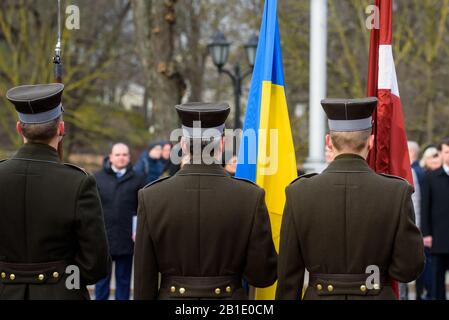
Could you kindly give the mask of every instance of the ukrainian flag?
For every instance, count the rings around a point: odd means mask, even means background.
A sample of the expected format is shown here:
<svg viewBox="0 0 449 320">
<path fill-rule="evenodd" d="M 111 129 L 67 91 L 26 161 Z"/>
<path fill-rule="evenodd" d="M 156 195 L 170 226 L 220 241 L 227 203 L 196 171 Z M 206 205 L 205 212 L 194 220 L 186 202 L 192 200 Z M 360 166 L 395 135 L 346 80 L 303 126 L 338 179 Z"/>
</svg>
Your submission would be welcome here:
<svg viewBox="0 0 449 320">
<path fill-rule="evenodd" d="M 285 189 L 288 185 L 297 175 L 296 161 L 286 99 L 284 87 L 284 79 L 277 13 L 277 0 L 265 0 L 264 10 L 260 32 L 255 64 L 251 84 L 244 123 L 243 134 L 239 150 L 236 176 L 253 181 L 265 190 L 266 195 L 265 199 L 270 216 L 273 238 L 277 250 L 279 250 L 280 229 L 285 200 Z M 256 289 L 256 299 L 274 299 L 276 286 L 264 289 Z"/>
</svg>

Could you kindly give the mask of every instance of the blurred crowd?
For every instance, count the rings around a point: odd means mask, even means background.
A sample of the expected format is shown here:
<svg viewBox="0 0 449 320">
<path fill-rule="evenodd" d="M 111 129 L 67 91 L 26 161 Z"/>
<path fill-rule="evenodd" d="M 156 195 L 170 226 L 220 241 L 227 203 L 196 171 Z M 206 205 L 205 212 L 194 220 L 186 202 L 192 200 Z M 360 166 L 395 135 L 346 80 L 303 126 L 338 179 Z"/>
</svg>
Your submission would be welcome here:
<svg viewBox="0 0 449 320">
<path fill-rule="evenodd" d="M 416 224 L 422 231 L 426 257 L 426 268 L 416 283 L 416 300 L 446 300 L 446 283 L 445 278 L 446 272 L 449 268 L 449 189 L 449 139 L 444 139 L 437 146 L 431 145 L 421 149 L 417 142 L 409 141 L 408 145 L 415 191 L 412 198 L 415 214 Z M 400 287 L 400 295 L 403 300 L 408 299 L 408 285 L 403 283 Z"/>
</svg>

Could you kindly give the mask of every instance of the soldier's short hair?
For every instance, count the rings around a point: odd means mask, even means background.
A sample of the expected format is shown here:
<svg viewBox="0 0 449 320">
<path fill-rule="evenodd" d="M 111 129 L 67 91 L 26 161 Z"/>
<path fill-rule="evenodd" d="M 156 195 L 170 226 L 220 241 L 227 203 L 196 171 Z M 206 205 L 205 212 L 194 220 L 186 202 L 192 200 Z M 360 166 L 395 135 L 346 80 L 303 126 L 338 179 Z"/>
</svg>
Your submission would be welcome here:
<svg viewBox="0 0 449 320">
<path fill-rule="evenodd" d="M 31 124 L 20 122 L 20 128 L 21 126 L 23 136 L 30 142 L 36 142 L 47 143 L 51 141 L 57 134 L 58 126 L 62 118 L 59 117 L 55 119 L 48 122 L 37 124 Z"/>
<path fill-rule="evenodd" d="M 212 138 L 206 140 L 204 139 L 203 138 L 200 142 L 199 139 L 187 138 L 185 138 L 186 145 L 190 156 L 194 158 L 198 158 L 199 156 L 203 156 L 203 152 L 205 149 L 207 147 L 211 149 L 211 153 L 204 156 L 214 158 L 212 157 L 217 156 L 213 154 L 213 152 L 218 149 L 220 142 L 222 137 L 210 137 Z M 197 155 L 193 153 L 195 153 L 194 143 L 200 143 L 200 147 L 199 151 L 201 151 L 201 155 Z"/>
<path fill-rule="evenodd" d="M 370 138 L 372 132 L 371 128 L 363 131 L 344 132 L 330 131 L 330 135 L 333 146 L 339 151 L 348 149 L 358 153 L 362 151 L 366 146 L 368 142 L 369 136 Z"/>
</svg>

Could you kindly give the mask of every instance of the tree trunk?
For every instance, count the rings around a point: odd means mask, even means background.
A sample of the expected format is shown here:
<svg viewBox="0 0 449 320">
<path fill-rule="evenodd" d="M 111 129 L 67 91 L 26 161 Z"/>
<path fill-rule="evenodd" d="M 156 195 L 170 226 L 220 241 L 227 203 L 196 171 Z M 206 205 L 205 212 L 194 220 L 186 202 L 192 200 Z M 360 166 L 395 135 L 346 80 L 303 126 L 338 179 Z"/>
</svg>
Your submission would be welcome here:
<svg viewBox="0 0 449 320">
<path fill-rule="evenodd" d="M 429 101 L 427 109 L 427 118 L 426 129 L 427 137 L 426 141 L 428 145 L 432 143 L 433 141 L 434 116 L 434 105 L 432 101 Z"/>
<path fill-rule="evenodd" d="M 185 91 L 185 84 L 184 79 L 180 73 L 174 56 L 175 50 L 175 27 L 176 17 L 175 12 L 176 0 L 157 1 L 145 0 L 133 0 L 132 3 L 134 15 L 134 21 L 136 30 L 137 48 L 145 70 L 147 86 L 150 91 L 150 96 L 153 106 L 153 117 L 155 133 L 156 138 L 167 138 L 172 130 L 178 126 L 178 122 L 174 106 L 180 103 Z"/>
</svg>

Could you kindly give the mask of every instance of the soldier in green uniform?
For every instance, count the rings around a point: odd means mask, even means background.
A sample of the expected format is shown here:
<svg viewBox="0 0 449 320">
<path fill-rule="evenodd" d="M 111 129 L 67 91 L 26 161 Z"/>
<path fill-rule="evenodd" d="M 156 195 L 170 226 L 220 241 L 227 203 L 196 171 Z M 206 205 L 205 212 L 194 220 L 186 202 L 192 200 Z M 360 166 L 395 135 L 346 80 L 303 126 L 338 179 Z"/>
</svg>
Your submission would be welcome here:
<svg viewBox="0 0 449 320">
<path fill-rule="evenodd" d="M 405 180 L 397 177 L 377 174 L 370 168 L 365 160 L 373 143 L 371 132 L 372 122 L 372 114 L 377 102 L 376 97 L 350 100 L 336 99 L 326 99 L 321 102 L 329 120 L 330 133 L 326 138 L 327 147 L 333 152 L 334 160 L 321 175 L 310 174 L 298 178 L 287 187 L 286 192 L 287 197 L 281 230 L 278 276 L 276 299 L 301 299 L 304 282 L 305 269 L 309 272 L 309 283 L 303 299 L 396 299 L 391 284 L 393 280 L 405 283 L 415 280 L 423 270 L 424 262 L 424 253 L 422 236 L 415 224 L 411 196 L 413 189 Z"/>
<path fill-rule="evenodd" d="M 159 180 L 145 187 L 139 194 L 138 224 L 135 248 L 135 270 L 134 293 L 136 299 L 246 299 L 247 295 L 242 286 L 243 279 L 255 287 L 268 287 L 276 281 L 277 254 L 273 243 L 269 217 L 265 203 L 263 189 L 249 181 L 232 178 L 216 160 L 221 158 L 223 147 L 223 136 L 224 124 L 230 110 L 227 104 L 192 103 L 176 106 L 183 125 L 182 149 L 190 159 L 178 173 L 171 177 Z M 209 155 L 208 147 L 217 151 Z M 158 273 L 162 274 L 159 287 L 158 283 Z"/>
<path fill-rule="evenodd" d="M 60 83 L 17 87 L 9 90 L 6 96 L 14 105 L 18 113 L 17 129 L 25 143 L 12 158 L 0 162 L 0 299 L 90 299 L 85 285 L 93 284 L 107 275 L 109 258 L 101 205 L 94 178 L 83 170 L 73 165 L 62 163 L 57 150 L 64 133 L 63 110 L 61 99 L 64 86 Z"/>
</svg>

